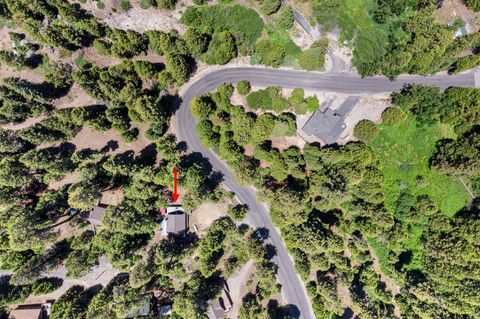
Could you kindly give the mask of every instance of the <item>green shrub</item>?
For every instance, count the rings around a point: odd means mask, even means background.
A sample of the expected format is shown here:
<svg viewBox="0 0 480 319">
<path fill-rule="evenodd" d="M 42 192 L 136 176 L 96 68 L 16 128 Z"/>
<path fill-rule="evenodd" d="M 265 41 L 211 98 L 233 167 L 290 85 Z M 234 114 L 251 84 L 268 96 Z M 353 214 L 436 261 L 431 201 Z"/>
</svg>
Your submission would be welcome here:
<svg viewBox="0 0 480 319">
<path fill-rule="evenodd" d="M 244 219 L 248 211 L 248 207 L 244 205 L 237 205 L 235 206 L 229 205 L 227 209 L 227 214 L 231 219 L 235 221 L 239 221 Z"/>
<path fill-rule="evenodd" d="M 317 48 L 313 48 L 315 49 L 308 49 L 301 54 L 298 61 L 301 68 L 305 70 L 310 71 L 320 70 L 323 68 L 325 60 L 324 59 L 324 54 Z"/>
<path fill-rule="evenodd" d="M 279 67 L 284 61 L 285 55 L 285 51 L 283 47 L 267 39 L 265 39 L 260 41 L 255 44 L 255 52 L 260 58 L 260 63 L 270 66 L 275 67 Z"/>
<path fill-rule="evenodd" d="M 188 6 L 183 15 L 181 21 L 188 26 L 194 27 L 203 32 L 212 29 L 217 32 L 227 30 L 231 32 L 234 36 L 243 38 L 247 43 L 252 44 L 260 37 L 264 26 L 263 22 L 259 15 L 255 10 L 246 8 L 236 4 L 231 6 L 222 5 L 200 6 Z"/>
<path fill-rule="evenodd" d="M 393 107 L 389 107 L 382 112 L 382 120 L 384 124 L 389 125 L 394 125 L 402 123 L 405 119 L 406 119 L 407 115 L 405 112 L 398 108 Z"/>
<path fill-rule="evenodd" d="M 130 8 L 131 10 L 131 5 L 129 1 L 130 0 L 121 0 L 120 7 L 123 9 L 121 10 L 128 11 Z"/>
<path fill-rule="evenodd" d="M 152 0 L 140 0 L 139 4 L 140 8 L 145 10 L 150 8 L 151 7 L 153 3 L 152 4 Z"/>
<path fill-rule="evenodd" d="M 169 10 L 175 9 L 176 1 L 177 0 L 156 0 L 157 5 L 159 8 L 166 9 L 171 9 Z"/>
<path fill-rule="evenodd" d="M 139 132 L 138 128 L 133 127 L 126 131 L 121 132 L 121 136 L 122 140 L 128 143 L 130 143 L 134 141 L 138 138 Z"/>
<path fill-rule="evenodd" d="M 237 92 L 241 95 L 243 96 L 248 95 L 251 89 L 251 85 L 250 82 L 246 80 L 241 80 L 243 81 L 239 81 L 236 85 Z"/>
<path fill-rule="evenodd" d="M 367 142 L 371 140 L 377 135 L 379 130 L 377 125 L 373 122 L 369 120 L 364 119 L 357 123 L 354 129 L 354 134 L 358 139 L 362 141 Z"/>
<path fill-rule="evenodd" d="M 465 5 L 470 9 L 476 12 L 480 11 L 480 0 L 464 0 Z"/>
<path fill-rule="evenodd" d="M 288 103 L 285 99 L 281 94 L 281 87 L 268 87 L 268 88 L 250 93 L 247 97 L 247 103 L 250 108 L 255 109 L 274 110 L 272 111 L 280 112 L 284 110 L 288 107 Z"/>
<path fill-rule="evenodd" d="M 39 280 L 32 285 L 32 291 L 31 291 L 33 295 L 42 295 L 47 294 L 54 291 L 59 288 L 61 284 L 61 280 L 55 280 L 54 278 L 50 279 L 48 278 L 47 278 Z"/>
<path fill-rule="evenodd" d="M 317 96 L 306 97 L 307 106 L 307 110 L 310 112 L 313 112 L 319 109 L 320 105 L 319 101 L 317 97 Z"/>
<path fill-rule="evenodd" d="M 277 12 L 281 5 L 281 0 L 263 0 L 261 6 L 261 11 L 266 14 L 269 15 L 273 14 L 273 13 Z"/>
<path fill-rule="evenodd" d="M 294 22 L 294 17 L 293 10 L 290 6 L 286 6 L 281 9 L 279 15 L 277 19 L 277 25 L 282 28 L 287 30 L 291 28 L 293 26 Z"/>
<path fill-rule="evenodd" d="M 229 31 L 224 31 L 222 32 L 214 33 L 211 41 L 205 54 L 205 62 L 209 64 L 218 64 L 222 65 L 228 63 L 232 59 L 236 57 L 237 53 L 235 43 L 235 39 Z"/>
</svg>

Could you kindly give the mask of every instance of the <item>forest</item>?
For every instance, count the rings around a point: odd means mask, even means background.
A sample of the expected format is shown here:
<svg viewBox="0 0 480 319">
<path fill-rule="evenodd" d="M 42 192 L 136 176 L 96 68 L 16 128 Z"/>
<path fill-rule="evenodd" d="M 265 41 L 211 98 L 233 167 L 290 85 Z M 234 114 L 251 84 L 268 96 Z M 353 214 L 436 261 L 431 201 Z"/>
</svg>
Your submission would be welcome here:
<svg viewBox="0 0 480 319">
<path fill-rule="evenodd" d="M 277 268 L 272 261 L 272 250 L 258 231 L 242 223 L 250 212 L 248 206 L 232 204 L 235 195 L 226 190 L 206 159 L 189 153 L 185 144 L 178 142 L 170 124 L 180 103 L 179 90 L 200 68 L 245 60 L 254 65 L 297 68 L 312 71 L 324 71 L 329 43 L 325 36 L 302 49 L 292 41 L 289 32 L 294 32 L 294 9 L 276 0 L 257 1 L 249 7 L 224 0 L 214 4 L 198 0 L 180 11 L 184 32 L 149 30 L 143 32 L 117 28 L 94 17 L 79 4 L 64 0 L 0 0 L 2 47 L 0 51 L 0 239 L 0 318 L 7 318 L 11 306 L 60 290 L 67 279 L 82 279 L 106 261 L 119 273 L 103 287 L 70 286 L 53 304 L 50 318 L 125 318 L 154 298 L 156 306 L 172 305 L 172 318 L 205 318 L 209 300 L 218 297 L 226 280 L 251 261 L 256 273 L 250 280 L 239 311 L 240 319 L 289 318 L 287 306 L 276 303 L 281 287 L 277 282 Z M 277 148 L 274 139 L 296 136 L 298 118 L 318 110 L 322 101 L 297 87 L 287 94 L 278 86 L 258 88 L 247 81 L 221 84 L 214 92 L 193 98 L 189 106 L 202 143 L 216 152 L 234 172 L 238 183 L 255 186 L 259 200 L 268 204 L 271 217 L 281 234 L 311 299 L 317 318 L 341 318 L 354 314 L 360 318 L 477 318 L 480 311 L 480 259 L 478 243 L 480 224 L 480 90 L 453 87 L 441 92 L 438 88 L 413 85 L 391 95 L 391 106 L 382 113 L 381 124 L 362 119 L 354 128 L 356 140 L 345 145 L 323 146 L 317 143 Z M 362 76 L 381 74 L 394 78 L 402 73 L 431 74 L 443 70 L 456 74 L 478 65 L 479 32 L 453 38 L 459 23 L 450 26 L 436 23 L 431 16 L 436 4 L 430 1 L 372 1 L 316 0 L 308 2 L 325 31 L 339 24 L 343 41 L 353 49 L 353 63 Z M 160 211 L 170 204 L 174 166 L 178 169 L 183 207 L 190 212 L 205 204 L 230 203 L 203 233 L 189 232 L 186 237 L 170 236 L 159 241 L 156 235 L 163 218 Z M 108 206 L 96 227 L 89 222 L 89 213 L 102 202 L 105 192 L 121 192 L 121 201 Z M 103 133 L 116 138 L 101 147 L 77 147 L 80 134 L 89 129 L 91 143 Z M 139 5 L 169 12 L 184 5 L 173 0 L 142 0 Z M 133 5 L 124 0 L 119 8 L 127 13 Z M 480 8 L 476 1 L 464 1 L 474 11 Z M 58 278 L 58 269 L 65 269 L 65 278 Z M 245 103 L 232 102 L 234 95 Z M 106 4 L 96 1 L 98 10 Z"/>
<path fill-rule="evenodd" d="M 392 95 L 393 107 L 387 108 L 382 115 L 383 124 L 379 125 L 367 120 L 361 121 L 354 130 L 360 141 L 340 146 L 323 146 L 308 144 L 302 149 L 292 146 L 281 151 L 273 147 L 271 140 L 277 133 L 280 118 L 294 118 L 295 114 L 282 111 L 298 109 L 298 92 L 285 100 L 279 87 L 249 92 L 249 83 L 241 80 L 236 87 L 237 93 L 245 95 L 250 112 L 243 107 L 229 103 L 235 87 L 226 83 L 214 92 L 191 101 L 192 114 L 197 117 L 197 130 L 203 142 L 217 152 L 235 172 L 238 182 L 256 185 L 258 198 L 269 204 L 271 218 L 279 228 L 312 300 L 317 318 L 339 318 L 352 311 L 361 318 L 474 318 L 478 313 L 479 256 L 476 238 L 480 230 L 480 206 L 477 200 L 467 197 L 457 178 L 464 178 L 478 197 L 479 159 L 478 132 L 480 106 L 477 89 L 450 88 L 444 92 L 432 87 L 411 86 Z M 432 132 L 417 144 L 428 153 L 418 158 L 393 158 L 387 154 L 408 134 L 407 129 L 413 129 L 415 138 L 423 138 L 421 132 Z M 451 135 L 442 136 L 438 125 L 451 128 Z M 292 134 L 296 128 L 286 125 L 282 135 Z M 253 155 L 246 155 L 245 150 L 253 146 Z M 397 156 L 411 154 L 402 149 Z"/>
<path fill-rule="evenodd" d="M 464 22 L 458 18 L 452 25 L 440 24 L 434 20 L 433 13 L 441 3 L 433 1 L 393 1 L 383 0 L 379 1 L 319 0 L 313 0 L 311 5 L 318 23 L 322 24 L 327 31 L 339 25 L 341 32 L 340 36 L 342 40 L 348 41 L 353 48 L 353 63 L 361 75 L 368 76 L 379 74 L 394 78 L 401 74 L 406 73 L 427 75 L 446 70 L 452 73 L 458 73 L 472 68 L 479 65 L 480 59 L 478 52 L 480 33 L 476 32 L 460 37 L 453 37 L 459 26 L 464 26 Z M 474 4 L 479 1 L 464 1 L 468 6 L 475 10 L 480 8 Z"/>
</svg>

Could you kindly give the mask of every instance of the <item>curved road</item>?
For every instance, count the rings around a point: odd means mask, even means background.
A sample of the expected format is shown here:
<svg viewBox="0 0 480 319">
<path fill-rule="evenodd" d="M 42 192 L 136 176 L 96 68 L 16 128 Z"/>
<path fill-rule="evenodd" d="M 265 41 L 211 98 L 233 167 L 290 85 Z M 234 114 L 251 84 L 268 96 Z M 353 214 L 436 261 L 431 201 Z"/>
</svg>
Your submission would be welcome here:
<svg viewBox="0 0 480 319">
<path fill-rule="evenodd" d="M 213 91 L 221 84 L 226 82 L 235 83 L 241 80 L 249 80 L 252 84 L 262 86 L 281 86 L 287 88 L 303 87 L 304 89 L 356 94 L 372 94 L 390 92 L 399 90 L 407 83 L 434 85 L 444 89 L 451 86 L 475 87 L 475 77 L 473 73 L 451 76 L 444 75 L 427 77 L 411 76 L 400 77 L 395 81 L 391 81 L 384 77 L 363 78 L 345 73 L 323 73 L 253 67 L 224 67 L 198 75 L 192 79 L 180 93 L 182 102 L 174 117 L 173 123 L 178 140 L 186 142 L 190 152 L 198 152 L 208 159 L 214 170 L 223 173 L 224 178 L 223 184 L 237 195 L 238 199 L 244 204 L 249 205 L 250 211 L 247 217 L 249 224 L 254 228 L 266 228 L 269 232 L 268 242 L 276 247 L 277 253 L 273 260 L 278 266 L 278 277 L 286 303 L 292 305 L 298 310 L 300 318 L 311 319 L 315 318 L 304 284 L 296 272 L 292 261 L 280 236 L 279 232 L 272 223 L 266 205 L 259 203 L 256 198 L 255 190 L 251 187 L 241 187 L 236 181 L 232 172 L 222 160 L 210 149 L 203 146 L 195 130 L 195 121 L 190 112 L 189 105 L 192 98 Z"/>
</svg>

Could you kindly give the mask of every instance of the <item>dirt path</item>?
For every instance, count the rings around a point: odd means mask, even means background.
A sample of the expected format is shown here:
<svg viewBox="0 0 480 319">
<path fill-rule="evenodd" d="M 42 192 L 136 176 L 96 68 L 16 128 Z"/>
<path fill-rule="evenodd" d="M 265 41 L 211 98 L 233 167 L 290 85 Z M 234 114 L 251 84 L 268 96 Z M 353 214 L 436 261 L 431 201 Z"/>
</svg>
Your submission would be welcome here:
<svg viewBox="0 0 480 319">
<path fill-rule="evenodd" d="M 400 288 L 393 279 L 388 277 L 382 273 L 380 264 L 378 258 L 378 257 L 372 247 L 369 246 L 369 251 L 372 258 L 373 263 L 373 267 L 376 273 L 380 275 L 380 280 L 386 284 L 387 289 L 391 292 L 392 292 L 393 296 L 400 294 Z M 394 310 L 395 314 L 397 317 L 401 317 L 401 314 L 400 309 L 394 299 L 392 299 L 392 303 L 394 306 Z"/>
</svg>

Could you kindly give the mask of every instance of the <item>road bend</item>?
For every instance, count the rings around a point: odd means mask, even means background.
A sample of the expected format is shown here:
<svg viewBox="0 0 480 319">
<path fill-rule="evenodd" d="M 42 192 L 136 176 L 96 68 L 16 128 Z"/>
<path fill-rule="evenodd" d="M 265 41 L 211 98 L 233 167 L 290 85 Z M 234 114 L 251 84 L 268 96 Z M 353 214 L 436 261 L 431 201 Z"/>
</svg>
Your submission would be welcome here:
<svg viewBox="0 0 480 319">
<path fill-rule="evenodd" d="M 289 255 L 278 230 L 273 224 L 270 218 L 267 205 L 257 202 L 255 188 L 240 186 L 236 181 L 232 172 L 225 163 L 210 149 L 203 146 L 195 129 L 196 122 L 190 112 L 189 104 L 192 98 L 215 90 L 221 84 L 227 82 L 232 84 L 242 80 L 249 80 L 253 85 L 264 86 L 280 86 L 286 88 L 294 88 L 299 87 L 309 90 L 324 91 L 356 95 L 370 95 L 391 92 L 400 90 L 407 84 L 419 84 L 436 86 L 441 89 L 445 89 L 451 86 L 468 87 L 475 87 L 475 73 L 467 73 L 455 76 L 441 75 L 424 77 L 420 76 L 400 76 L 394 82 L 384 77 L 376 77 L 364 78 L 348 73 L 323 73 L 247 66 L 245 67 L 224 67 L 200 74 L 191 80 L 180 92 L 181 103 L 173 119 L 173 123 L 178 141 L 185 141 L 190 152 L 198 152 L 208 159 L 214 170 L 222 173 L 224 178 L 223 184 L 234 193 L 242 203 L 248 205 L 247 221 L 253 229 L 264 228 L 268 230 L 269 236 L 267 242 L 276 248 L 276 254 L 273 259 L 278 268 L 278 280 L 282 286 L 282 294 L 287 304 L 291 305 L 291 309 L 296 309 L 299 318 L 313 319 L 315 316 L 303 282 L 295 270 L 293 260 Z"/>
</svg>

